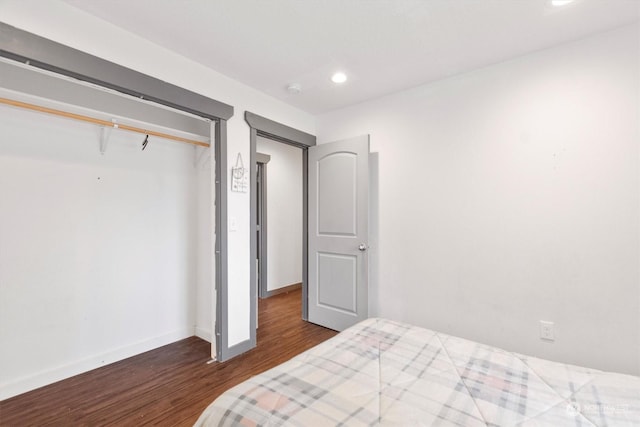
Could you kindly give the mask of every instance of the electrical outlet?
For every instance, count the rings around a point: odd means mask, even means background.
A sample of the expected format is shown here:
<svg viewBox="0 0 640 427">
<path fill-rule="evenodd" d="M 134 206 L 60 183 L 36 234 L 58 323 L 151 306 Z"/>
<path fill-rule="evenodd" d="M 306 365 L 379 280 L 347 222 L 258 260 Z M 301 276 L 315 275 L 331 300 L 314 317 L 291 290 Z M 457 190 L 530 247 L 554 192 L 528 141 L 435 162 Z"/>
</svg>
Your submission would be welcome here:
<svg viewBox="0 0 640 427">
<path fill-rule="evenodd" d="M 553 341 L 555 340 L 554 333 L 554 323 L 549 321 L 545 321 L 541 320 L 540 323 L 540 339 L 548 341 Z"/>
</svg>

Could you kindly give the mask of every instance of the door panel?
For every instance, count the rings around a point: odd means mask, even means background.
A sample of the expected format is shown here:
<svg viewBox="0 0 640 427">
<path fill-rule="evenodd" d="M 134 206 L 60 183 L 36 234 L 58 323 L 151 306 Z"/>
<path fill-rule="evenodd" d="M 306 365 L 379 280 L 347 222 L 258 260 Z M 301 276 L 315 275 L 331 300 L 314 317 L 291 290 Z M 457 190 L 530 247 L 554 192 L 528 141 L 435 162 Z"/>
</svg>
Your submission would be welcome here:
<svg viewBox="0 0 640 427">
<path fill-rule="evenodd" d="M 332 235 L 355 236 L 357 232 L 356 228 L 357 222 L 356 196 L 357 188 L 357 155 L 353 153 L 336 152 L 317 160 L 318 176 L 318 235 Z M 338 210 L 333 207 L 340 206 Z"/>
<path fill-rule="evenodd" d="M 347 140 L 315 146 L 309 149 L 309 315 L 309 321 L 336 330 L 342 330 L 366 318 L 368 306 L 368 258 L 366 250 L 368 246 L 368 170 L 369 140 L 368 135 Z"/>
<path fill-rule="evenodd" d="M 346 313 L 353 314 L 357 313 L 356 301 L 357 289 L 356 289 L 357 263 L 357 257 L 338 254 L 324 253 L 318 252 L 318 306 L 320 307 L 342 311 Z"/>
</svg>

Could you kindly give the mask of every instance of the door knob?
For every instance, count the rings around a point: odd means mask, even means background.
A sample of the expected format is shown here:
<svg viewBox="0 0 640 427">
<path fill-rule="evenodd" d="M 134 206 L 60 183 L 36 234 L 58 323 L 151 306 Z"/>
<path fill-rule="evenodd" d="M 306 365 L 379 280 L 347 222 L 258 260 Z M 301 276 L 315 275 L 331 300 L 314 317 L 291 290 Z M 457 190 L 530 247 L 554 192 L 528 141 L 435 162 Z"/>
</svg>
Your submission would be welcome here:
<svg viewBox="0 0 640 427">
<path fill-rule="evenodd" d="M 361 243 L 358 248 L 361 251 L 365 251 L 367 248 L 366 244 L 362 243 Z"/>
</svg>

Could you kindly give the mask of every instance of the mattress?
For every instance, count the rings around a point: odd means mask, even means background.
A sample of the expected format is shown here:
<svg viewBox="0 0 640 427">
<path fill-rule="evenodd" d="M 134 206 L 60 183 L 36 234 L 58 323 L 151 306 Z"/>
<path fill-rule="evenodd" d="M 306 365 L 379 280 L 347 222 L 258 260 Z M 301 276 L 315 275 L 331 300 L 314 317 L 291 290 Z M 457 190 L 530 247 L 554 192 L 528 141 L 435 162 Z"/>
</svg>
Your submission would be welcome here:
<svg viewBox="0 0 640 427">
<path fill-rule="evenodd" d="M 303 426 L 358 426 L 362 425 L 423 426 L 640 426 L 640 377 L 604 372 L 525 356 L 408 324 L 382 319 L 369 319 L 346 330 L 327 341 L 268 371 L 249 379 L 222 394 L 202 414 L 195 425 L 202 426 L 267 426 L 280 425 Z"/>
</svg>

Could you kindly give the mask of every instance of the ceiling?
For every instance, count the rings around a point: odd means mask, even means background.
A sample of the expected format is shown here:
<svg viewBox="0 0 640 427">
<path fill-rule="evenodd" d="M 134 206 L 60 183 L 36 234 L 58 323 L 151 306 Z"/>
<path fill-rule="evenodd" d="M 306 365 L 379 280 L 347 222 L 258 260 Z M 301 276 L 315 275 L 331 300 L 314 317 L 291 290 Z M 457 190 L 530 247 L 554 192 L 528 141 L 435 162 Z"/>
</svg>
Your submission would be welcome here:
<svg viewBox="0 0 640 427">
<path fill-rule="evenodd" d="M 547 0 L 112 0 L 63 0 L 73 6 L 312 114 L 319 114 L 502 61 L 531 52 L 639 21 L 640 0 L 577 0 L 568 6 L 554 9 Z M 329 76 L 338 69 L 348 74 L 348 81 L 340 86 L 332 83 Z M 302 93 L 290 94 L 286 88 L 291 82 L 302 85 Z"/>
</svg>

